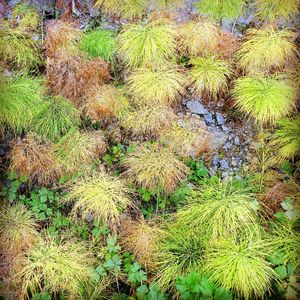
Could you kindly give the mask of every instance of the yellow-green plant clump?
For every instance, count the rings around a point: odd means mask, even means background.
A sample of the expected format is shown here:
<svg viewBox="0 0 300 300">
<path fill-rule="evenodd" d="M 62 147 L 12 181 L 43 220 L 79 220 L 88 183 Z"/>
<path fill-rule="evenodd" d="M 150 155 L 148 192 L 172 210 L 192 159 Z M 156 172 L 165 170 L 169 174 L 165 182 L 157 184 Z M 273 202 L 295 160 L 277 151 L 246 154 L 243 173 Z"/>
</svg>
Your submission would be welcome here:
<svg viewBox="0 0 300 300">
<path fill-rule="evenodd" d="M 136 70 L 130 75 L 128 80 L 129 86 L 129 92 L 137 99 L 141 102 L 149 105 L 154 103 L 167 104 L 173 102 L 177 99 L 180 94 L 184 93 L 185 86 L 186 80 L 185 76 L 178 70 L 176 66 L 170 65 L 166 65 L 155 68 L 141 68 Z"/>
<path fill-rule="evenodd" d="M 135 149 L 135 151 L 127 155 L 124 160 L 124 165 L 127 169 L 126 173 L 137 185 L 158 193 L 161 192 L 170 193 L 175 190 L 181 180 L 187 176 L 188 169 L 184 163 L 178 159 L 174 153 L 168 148 L 166 148 L 154 143 L 155 144 L 142 144 Z"/>
<path fill-rule="evenodd" d="M 132 202 L 129 196 L 129 190 L 121 180 L 116 177 L 111 176 L 101 171 L 101 172 L 88 175 L 77 181 L 63 200 L 63 202 L 74 202 L 73 213 L 76 217 L 77 213 L 81 214 L 84 219 L 91 214 L 95 218 L 102 221 L 105 224 L 111 226 L 112 229 L 119 224 L 120 219 L 120 215 L 127 207 L 132 206 Z"/>
<path fill-rule="evenodd" d="M 213 56 L 209 56 L 207 57 L 200 57 L 191 59 L 190 62 L 192 66 L 190 73 L 192 87 L 195 92 L 201 95 L 206 94 L 210 96 L 214 99 L 216 98 L 219 92 L 225 92 L 227 89 L 227 81 L 231 74 L 231 69 L 228 63 Z"/>
<path fill-rule="evenodd" d="M 163 65 L 166 61 L 175 57 L 175 49 L 174 30 L 171 25 L 156 22 L 152 22 L 147 24 L 132 24 L 124 27 L 123 31 L 119 36 L 120 49 L 124 57 L 125 61 L 130 68 L 134 68 L 142 66 Z"/>
<path fill-rule="evenodd" d="M 12 12 L 13 17 L 18 19 L 17 24 L 18 22 L 18 27 L 24 30 L 33 30 L 37 28 L 39 24 L 40 20 L 38 12 L 32 7 L 22 3 L 21 3 L 16 6 L 15 7 Z"/>
<path fill-rule="evenodd" d="M 270 71 L 274 68 L 278 69 L 283 68 L 288 61 L 294 59 L 297 49 L 295 44 L 291 40 L 295 34 L 289 30 L 278 30 L 274 27 L 270 26 L 264 29 L 249 29 L 246 34 L 246 39 L 242 44 L 236 55 L 240 66 L 249 73 L 265 73 Z"/>
<path fill-rule="evenodd" d="M 273 123 L 292 112 L 295 108 L 295 104 L 296 90 L 285 81 L 272 76 L 270 77 L 255 76 L 251 77 L 242 77 L 237 79 L 233 90 L 233 95 L 235 99 L 237 108 L 242 112 L 253 118 L 259 123 L 263 124 L 268 123 Z"/>
</svg>

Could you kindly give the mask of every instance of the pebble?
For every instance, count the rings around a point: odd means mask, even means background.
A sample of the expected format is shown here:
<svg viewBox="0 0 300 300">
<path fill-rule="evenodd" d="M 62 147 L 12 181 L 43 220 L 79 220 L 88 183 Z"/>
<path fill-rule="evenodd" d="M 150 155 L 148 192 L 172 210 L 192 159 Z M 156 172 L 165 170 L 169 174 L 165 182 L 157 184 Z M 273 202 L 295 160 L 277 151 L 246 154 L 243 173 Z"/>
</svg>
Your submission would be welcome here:
<svg viewBox="0 0 300 300">
<path fill-rule="evenodd" d="M 206 125 L 211 126 L 209 125 L 214 125 L 213 115 L 210 113 L 208 113 L 204 115 L 204 118 Z"/>
<path fill-rule="evenodd" d="M 220 166 L 221 170 L 228 170 L 229 166 L 228 161 L 224 159 L 220 160 Z"/>
<path fill-rule="evenodd" d="M 186 107 L 193 113 L 201 115 L 205 115 L 209 113 L 207 109 L 198 101 L 192 100 L 191 100 L 186 103 Z"/>
<path fill-rule="evenodd" d="M 224 116 L 220 113 L 217 112 L 215 115 L 217 123 L 217 125 L 224 125 L 225 121 L 225 120 Z"/>
</svg>

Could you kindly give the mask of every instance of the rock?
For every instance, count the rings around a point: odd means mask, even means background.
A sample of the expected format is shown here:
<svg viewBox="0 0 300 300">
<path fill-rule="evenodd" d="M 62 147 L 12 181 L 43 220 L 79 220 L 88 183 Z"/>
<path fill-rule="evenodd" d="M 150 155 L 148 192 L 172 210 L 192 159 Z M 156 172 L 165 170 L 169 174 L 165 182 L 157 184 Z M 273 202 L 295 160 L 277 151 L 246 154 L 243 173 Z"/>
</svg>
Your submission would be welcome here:
<svg viewBox="0 0 300 300">
<path fill-rule="evenodd" d="M 191 123 L 193 129 L 197 129 L 201 128 L 205 130 L 209 130 L 208 129 L 204 121 L 197 117 L 192 116 L 190 119 L 190 123 Z"/>
<path fill-rule="evenodd" d="M 235 167 L 238 165 L 237 161 L 233 159 L 231 162 L 231 164 L 234 168 Z"/>
<path fill-rule="evenodd" d="M 231 130 L 231 129 L 223 125 L 221 127 L 223 131 L 228 132 L 232 131 Z"/>
<path fill-rule="evenodd" d="M 238 136 L 237 135 L 234 139 L 234 144 L 239 145 L 240 145 L 240 140 Z"/>
<path fill-rule="evenodd" d="M 199 101 L 191 100 L 186 103 L 187 108 L 193 113 L 201 115 L 204 115 L 208 113 L 208 111 Z"/>
<path fill-rule="evenodd" d="M 220 113 L 217 112 L 215 115 L 216 121 L 218 126 L 219 125 L 224 125 L 225 121 L 225 120 L 224 116 Z"/>
<path fill-rule="evenodd" d="M 232 149 L 233 145 L 229 142 L 226 142 L 224 146 L 223 147 L 224 150 L 228 150 Z"/>
<path fill-rule="evenodd" d="M 213 115 L 210 113 L 208 113 L 204 115 L 204 117 L 206 125 L 210 126 L 213 125 L 214 125 Z"/>
<path fill-rule="evenodd" d="M 31 5 L 34 6 L 37 10 L 42 11 L 48 12 L 50 13 L 54 13 L 55 11 L 55 7 L 56 1 L 54 0 L 31 0 L 27 2 Z"/>
<path fill-rule="evenodd" d="M 212 133 L 211 142 L 210 140 L 211 149 L 214 150 L 218 150 L 223 147 L 223 146 L 227 140 L 228 139 L 228 135 L 224 132 L 218 128 L 216 127 L 208 127 L 209 131 Z"/>
<path fill-rule="evenodd" d="M 212 159 L 212 165 L 214 166 L 218 166 L 219 164 L 219 160 L 218 156 L 214 156 Z"/>
<path fill-rule="evenodd" d="M 228 170 L 229 166 L 228 162 L 226 161 L 228 160 L 223 159 L 221 160 L 220 161 L 220 166 L 221 170 L 226 171 L 224 170 Z"/>
</svg>

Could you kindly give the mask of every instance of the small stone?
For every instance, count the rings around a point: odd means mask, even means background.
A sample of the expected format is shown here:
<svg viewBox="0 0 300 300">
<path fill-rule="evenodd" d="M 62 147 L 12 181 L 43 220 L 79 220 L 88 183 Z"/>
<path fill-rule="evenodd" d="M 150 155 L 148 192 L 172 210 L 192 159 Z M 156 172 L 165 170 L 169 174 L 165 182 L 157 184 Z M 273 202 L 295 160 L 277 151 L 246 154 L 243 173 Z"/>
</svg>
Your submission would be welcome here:
<svg viewBox="0 0 300 300">
<path fill-rule="evenodd" d="M 210 126 L 208 125 L 214 125 L 214 122 L 213 117 L 211 113 L 208 113 L 204 115 L 204 118 L 206 125 Z"/>
<path fill-rule="evenodd" d="M 221 170 L 228 170 L 229 166 L 228 162 L 226 161 L 228 160 L 223 159 L 221 160 L 220 161 L 220 166 Z"/>
<path fill-rule="evenodd" d="M 191 100 L 186 103 L 187 108 L 193 113 L 201 115 L 204 115 L 208 113 L 208 111 L 199 101 Z"/>
<path fill-rule="evenodd" d="M 234 139 L 234 144 L 239 145 L 240 145 L 240 140 L 238 136 L 237 135 Z"/>
<path fill-rule="evenodd" d="M 228 174 L 229 176 L 228 172 L 223 172 L 221 176 L 222 176 L 223 180 L 224 179 L 228 178 Z"/>
<path fill-rule="evenodd" d="M 214 166 L 218 166 L 219 164 L 219 160 L 218 156 L 214 156 L 212 159 L 212 165 Z"/>
<path fill-rule="evenodd" d="M 235 167 L 238 165 L 238 164 L 236 160 L 232 160 L 231 163 L 232 166 Z"/>
<path fill-rule="evenodd" d="M 34 41 L 38 41 L 39 40 L 39 36 L 36 34 L 35 33 L 32 37 L 32 38 Z"/>
<path fill-rule="evenodd" d="M 225 119 L 223 115 L 217 112 L 215 115 L 217 123 L 217 125 L 224 125 L 225 121 Z"/>
<path fill-rule="evenodd" d="M 223 131 L 228 132 L 231 130 L 231 129 L 223 125 L 221 127 Z"/>
<path fill-rule="evenodd" d="M 228 150 L 232 149 L 233 145 L 229 142 L 226 142 L 224 146 L 223 147 L 224 150 Z"/>
</svg>

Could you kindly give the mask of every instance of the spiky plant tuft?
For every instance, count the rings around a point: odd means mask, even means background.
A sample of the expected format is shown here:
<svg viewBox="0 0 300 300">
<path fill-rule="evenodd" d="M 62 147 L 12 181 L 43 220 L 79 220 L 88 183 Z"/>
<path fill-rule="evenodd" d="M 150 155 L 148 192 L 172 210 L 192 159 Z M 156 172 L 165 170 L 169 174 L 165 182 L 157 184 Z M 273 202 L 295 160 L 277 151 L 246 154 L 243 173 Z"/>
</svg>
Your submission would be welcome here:
<svg viewBox="0 0 300 300">
<path fill-rule="evenodd" d="M 190 60 L 192 67 L 190 71 L 191 83 L 193 87 L 194 91 L 201 95 L 205 93 L 209 95 L 215 99 L 219 92 L 223 92 L 227 90 L 227 81 L 231 74 L 231 69 L 228 63 L 213 56 L 208 57 L 196 58 Z"/>
<path fill-rule="evenodd" d="M 256 14 L 259 19 L 264 20 L 273 21 L 278 18 L 281 18 L 288 19 L 292 16 L 298 15 L 299 11 L 300 4 L 299 0 L 271 0 L 273 1 L 266 0 L 257 0 L 254 2 L 257 12 Z"/>
<path fill-rule="evenodd" d="M 201 234 L 194 234 L 194 232 L 182 226 L 171 222 L 159 236 L 157 244 L 157 252 L 155 260 L 157 271 L 155 279 L 159 284 L 162 290 L 175 292 L 176 280 L 177 276 L 185 276 L 192 272 L 195 272 L 199 274 L 203 274 L 203 268 L 207 243 L 205 235 Z"/>
<path fill-rule="evenodd" d="M 241 15 L 245 5 L 246 0 L 202 0 L 198 2 L 197 6 L 198 12 L 206 14 L 212 16 L 213 18 L 217 20 L 226 19 L 233 19 Z"/>
<path fill-rule="evenodd" d="M 127 169 L 127 173 L 132 180 L 138 185 L 148 189 L 154 192 L 160 192 L 171 193 L 176 188 L 180 181 L 186 177 L 188 169 L 184 163 L 178 159 L 174 153 L 168 148 L 166 148 L 154 143 L 155 144 L 143 144 L 137 147 L 134 152 L 127 155 L 124 160 L 124 165 Z"/>
<path fill-rule="evenodd" d="M 259 233 L 259 219 L 253 202 L 256 200 L 255 195 L 245 185 L 235 182 L 207 181 L 207 182 L 194 191 L 188 200 L 188 205 L 179 210 L 177 214 L 178 223 L 182 223 L 183 224 L 192 230 L 199 232 L 205 231 L 206 233 L 214 238 L 232 236 L 237 237 L 241 231 L 255 232 Z"/>
<path fill-rule="evenodd" d="M 184 24 L 180 27 L 178 35 L 178 48 L 180 53 L 188 57 L 204 56 L 209 55 L 215 53 L 218 47 L 219 33 L 218 28 L 211 20 L 207 19 L 203 19 L 198 21 L 191 21 Z"/>
<path fill-rule="evenodd" d="M 34 132 L 50 141 L 55 142 L 69 131 L 71 128 L 79 126 L 79 113 L 72 103 L 60 96 L 49 97 L 49 98 L 39 113 L 33 118 L 32 129 Z"/>
<path fill-rule="evenodd" d="M 145 25 L 141 24 L 132 24 L 124 27 L 123 31 L 119 36 L 120 49 L 124 56 L 125 61 L 130 68 L 134 68 L 142 66 L 157 65 L 162 65 L 169 59 L 175 57 L 175 49 L 174 30 L 170 24 L 161 24 L 157 22 L 153 22 Z"/>
<path fill-rule="evenodd" d="M 0 96 L 0 123 L 6 125 L 12 130 L 19 131 L 24 128 L 28 128 L 30 123 L 35 115 L 43 105 L 42 98 L 42 89 L 40 84 L 40 80 L 34 79 L 27 76 L 24 76 L 14 79 L 11 78 L 7 79 L 2 78 L 0 81 L 0 87 L 1 91 Z"/>
<path fill-rule="evenodd" d="M 167 106 L 158 104 L 154 106 L 147 106 L 139 104 L 125 112 L 124 113 L 121 118 L 121 123 L 123 127 L 127 130 L 132 132 L 138 135 L 143 135 L 150 134 L 156 136 L 160 134 L 162 130 L 170 126 L 173 121 L 176 117 L 173 111 Z"/>
<path fill-rule="evenodd" d="M 268 72 L 273 68 L 282 68 L 290 60 L 294 59 L 297 49 L 295 44 L 291 40 L 295 34 L 289 30 L 277 30 L 275 27 L 269 26 L 264 29 L 249 29 L 246 34 L 246 40 L 242 44 L 236 55 L 240 65 L 244 69 L 249 73 Z"/>
<path fill-rule="evenodd" d="M 76 297 L 80 296 L 82 289 L 82 285 L 88 282 L 92 273 L 92 264 L 94 261 L 93 255 L 90 254 L 84 244 L 79 242 L 63 240 L 57 241 L 53 237 L 47 236 L 43 238 L 40 238 L 35 245 L 21 262 L 22 270 L 15 275 L 21 282 L 21 296 L 25 298 L 29 297 L 28 293 L 29 289 L 33 294 L 40 292 L 41 284 L 42 281 L 44 290 L 51 292 L 56 294 L 66 292 L 72 297 Z"/>
<path fill-rule="evenodd" d="M 65 174 L 75 173 L 79 171 L 83 171 L 95 160 L 105 153 L 106 149 L 106 145 L 104 135 L 100 132 L 86 132 L 80 133 L 76 128 L 72 128 L 66 135 L 61 138 L 55 146 L 55 152 L 62 169 Z"/>
<path fill-rule="evenodd" d="M 17 23 L 19 28 L 22 28 L 22 30 L 26 30 L 30 29 L 33 30 L 37 28 L 39 24 L 40 20 L 38 12 L 31 6 L 29 6 L 23 3 L 21 3 L 14 7 L 14 8 L 12 12 L 13 17 L 18 19 Z"/>
<path fill-rule="evenodd" d="M 275 130 L 271 144 L 277 149 L 277 154 L 280 159 L 291 159 L 297 157 L 300 153 L 300 117 L 292 119 L 283 119 L 278 122 L 279 127 Z"/>
<path fill-rule="evenodd" d="M 85 33 L 80 42 L 80 49 L 88 53 L 91 57 L 95 58 L 96 57 L 100 57 L 109 63 L 114 63 L 117 50 L 117 45 L 115 37 L 115 33 L 113 31 L 101 29 L 98 29 L 87 33 Z"/>
<path fill-rule="evenodd" d="M 38 235 L 37 224 L 34 219 L 32 213 L 28 210 L 21 204 L 19 204 L 12 206 L 5 206 L 0 208 L 0 247 L 4 254 L 10 256 L 10 255 L 15 256 L 19 254 L 24 250 L 26 250 L 32 246 Z"/>
<path fill-rule="evenodd" d="M 128 207 L 133 205 L 129 195 L 129 190 L 121 180 L 116 177 L 110 176 L 102 171 L 98 173 L 93 173 L 78 180 L 71 189 L 63 201 L 66 202 L 74 202 L 73 213 L 75 216 L 79 212 L 84 219 L 91 214 L 97 219 L 103 222 L 113 228 L 119 224 L 120 214 Z"/>
<path fill-rule="evenodd" d="M 116 88 L 110 85 L 103 85 L 101 86 L 97 86 L 93 88 L 87 92 L 87 100 L 86 107 L 88 116 L 94 121 L 112 117 L 116 117 L 121 116 L 128 105 L 128 100 L 123 94 L 122 90 Z"/>
<path fill-rule="evenodd" d="M 236 101 L 236 105 L 240 111 L 255 119 L 258 123 L 273 123 L 290 113 L 295 107 L 295 103 L 296 91 L 294 87 L 288 85 L 286 81 L 277 78 L 273 76 L 267 77 L 256 76 L 254 77 L 244 77 L 237 79 L 233 91 L 233 95 Z"/>
<path fill-rule="evenodd" d="M 130 75 L 128 80 L 129 86 L 129 92 L 137 99 L 141 102 L 149 105 L 154 103 L 167 104 L 175 101 L 178 96 L 184 92 L 186 81 L 185 76 L 181 73 L 179 71 L 176 66 L 168 64 L 155 68 L 141 68 L 136 70 Z"/>
<path fill-rule="evenodd" d="M 263 240 L 249 240 L 245 237 L 239 242 L 234 241 L 234 239 L 224 240 L 220 240 L 216 242 L 208 248 L 207 259 L 205 266 L 205 272 L 209 274 L 210 279 L 225 289 L 234 289 L 239 298 L 251 299 L 263 297 L 266 292 L 271 290 L 273 280 L 276 279 L 276 274 L 267 260 L 267 256 L 270 251 L 268 248 L 268 244 Z"/>
<path fill-rule="evenodd" d="M 36 180 L 39 185 L 49 185 L 55 181 L 60 177 L 61 173 L 61 169 L 56 158 L 53 145 L 46 142 L 41 138 L 35 134 L 29 133 L 24 139 L 18 138 L 11 143 L 11 150 L 9 156 L 11 162 L 10 165 L 10 170 L 14 171 L 20 176 L 26 176 L 30 184 Z"/>
<path fill-rule="evenodd" d="M 95 6 L 98 7 L 105 12 L 105 13 L 122 17 L 128 19 L 133 19 L 142 17 L 143 14 L 145 9 L 146 4 L 146 0 L 98 0 L 95 2 Z"/>
</svg>

